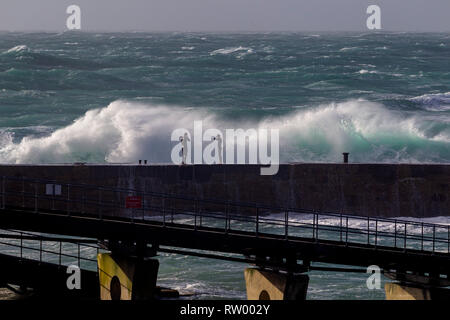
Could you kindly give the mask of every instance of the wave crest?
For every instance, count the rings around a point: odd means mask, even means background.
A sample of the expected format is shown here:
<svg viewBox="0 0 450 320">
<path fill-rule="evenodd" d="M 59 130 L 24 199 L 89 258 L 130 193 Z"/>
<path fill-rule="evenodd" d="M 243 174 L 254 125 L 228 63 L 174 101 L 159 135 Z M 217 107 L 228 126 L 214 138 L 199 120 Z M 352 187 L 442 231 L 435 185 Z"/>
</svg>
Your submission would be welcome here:
<svg viewBox="0 0 450 320">
<path fill-rule="evenodd" d="M 182 107 L 159 105 L 149 105 L 119 100 L 101 109 L 91 110 L 72 124 L 57 130 L 45 137 L 28 136 L 17 142 L 13 141 L 12 132 L 6 131 L 0 132 L 0 161 L 8 163 L 35 163 L 90 162 L 135 162 L 139 159 L 147 159 L 151 162 L 170 162 L 170 153 L 174 144 L 169 140 L 173 129 L 182 128 L 192 131 L 194 120 L 203 120 L 204 130 L 215 127 L 225 133 L 225 129 L 253 128 L 280 129 L 280 162 L 305 161 L 332 162 L 341 161 L 341 152 L 350 152 L 352 161 L 365 162 L 423 162 L 450 162 L 450 125 L 444 121 L 431 123 L 420 117 L 402 114 L 388 109 L 380 104 L 362 100 L 355 100 L 318 106 L 314 108 L 298 110 L 287 115 L 239 123 L 225 119 L 219 115 L 207 110 L 202 111 Z"/>
</svg>

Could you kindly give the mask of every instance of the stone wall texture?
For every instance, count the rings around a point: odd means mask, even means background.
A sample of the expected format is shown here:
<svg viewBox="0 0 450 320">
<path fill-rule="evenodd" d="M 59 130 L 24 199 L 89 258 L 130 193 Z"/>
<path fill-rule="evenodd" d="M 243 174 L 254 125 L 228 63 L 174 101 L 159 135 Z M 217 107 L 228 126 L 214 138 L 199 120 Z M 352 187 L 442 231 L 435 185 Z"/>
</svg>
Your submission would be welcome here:
<svg viewBox="0 0 450 320">
<path fill-rule="evenodd" d="M 364 216 L 403 217 L 424 217 L 449 216 L 450 200 L 450 165 L 378 164 L 324 164 L 300 163 L 281 165 L 278 174 L 273 176 L 260 176 L 260 165 L 191 165 L 187 166 L 163 165 L 0 165 L 0 176 L 34 178 L 55 180 L 64 183 L 80 183 L 103 186 L 118 187 L 207 198 L 244 202 L 252 202 L 276 206 L 300 208 L 331 212 L 339 212 Z"/>
</svg>

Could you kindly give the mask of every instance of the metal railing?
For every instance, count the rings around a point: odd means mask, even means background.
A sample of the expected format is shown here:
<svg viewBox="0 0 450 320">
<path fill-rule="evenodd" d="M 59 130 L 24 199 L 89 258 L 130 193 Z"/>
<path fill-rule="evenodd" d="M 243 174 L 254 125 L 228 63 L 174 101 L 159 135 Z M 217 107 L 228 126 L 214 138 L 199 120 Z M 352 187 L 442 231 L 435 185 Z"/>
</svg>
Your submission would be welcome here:
<svg viewBox="0 0 450 320">
<path fill-rule="evenodd" d="M 89 239 L 79 239 L 58 237 L 16 230 L 0 229 L 0 249 L 7 254 L 18 258 L 50 263 L 60 266 L 76 265 L 80 268 L 83 268 L 82 261 L 87 263 L 87 269 L 95 269 L 97 261 L 96 258 L 100 248 L 96 245 L 97 240 Z"/>
<path fill-rule="evenodd" d="M 257 237 L 275 237 L 290 241 L 301 239 L 318 242 L 324 240 L 330 240 L 342 245 L 363 244 L 374 248 L 385 247 L 407 250 L 413 249 L 428 253 L 450 254 L 450 225 L 428 223 L 386 218 L 376 218 L 329 212 L 320 212 L 312 210 L 295 208 L 283 208 L 252 203 L 234 202 L 212 199 L 201 199 L 179 195 L 140 191 L 132 189 L 107 187 L 59 182 L 54 180 L 33 179 L 3 176 L 1 182 L 1 209 L 22 208 L 36 213 L 43 212 L 53 212 L 61 214 L 82 216 L 87 215 L 102 219 L 119 219 L 131 223 L 148 222 L 158 222 L 162 228 L 169 228 L 175 225 L 199 230 L 208 227 L 223 230 L 224 233 L 241 232 Z M 134 209 L 127 206 L 127 198 L 136 196 Z"/>
</svg>

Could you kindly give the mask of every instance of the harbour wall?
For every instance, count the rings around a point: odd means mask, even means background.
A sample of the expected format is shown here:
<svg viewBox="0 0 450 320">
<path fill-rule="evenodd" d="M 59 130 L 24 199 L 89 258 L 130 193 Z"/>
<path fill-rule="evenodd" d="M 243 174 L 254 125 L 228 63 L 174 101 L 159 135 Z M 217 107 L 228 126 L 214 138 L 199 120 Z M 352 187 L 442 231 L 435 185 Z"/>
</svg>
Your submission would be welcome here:
<svg viewBox="0 0 450 320">
<path fill-rule="evenodd" d="M 450 215 L 450 165 L 442 164 L 391 164 L 299 163 L 280 165 L 278 174 L 271 176 L 261 176 L 259 165 L 191 165 L 183 166 L 163 164 L 159 165 L 96 165 L 92 164 L 48 165 L 0 165 L 0 176 L 33 178 L 54 180 L 64 183 L 78 183 L 175 194 L 203 198 L 257 203 L 274 206 L 300 208 L 375 217 L 433 217 Z"/>
</svg>

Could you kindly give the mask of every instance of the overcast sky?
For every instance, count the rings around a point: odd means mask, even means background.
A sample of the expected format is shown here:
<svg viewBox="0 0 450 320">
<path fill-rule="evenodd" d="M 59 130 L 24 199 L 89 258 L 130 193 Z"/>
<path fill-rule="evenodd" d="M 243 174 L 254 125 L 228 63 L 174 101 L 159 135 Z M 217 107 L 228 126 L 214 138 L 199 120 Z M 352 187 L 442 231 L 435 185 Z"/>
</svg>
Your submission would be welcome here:
<svg viewBox="0 0 450 320">
<path fill-rule="evenodd" d="M 89 31 L 296 31 L 357 31 L 366 30 L 367 8 L 371 3 L 381 6 L 381 21 L 383 30 L 392 31 L 450 31 L 450 0 L 278 0 L 68 0 L 0 0 L 0 31 L 66 31 L 66 8 L 72 4 L 80 5 L 82 12 L 82 31 Z"/>
</svg>

